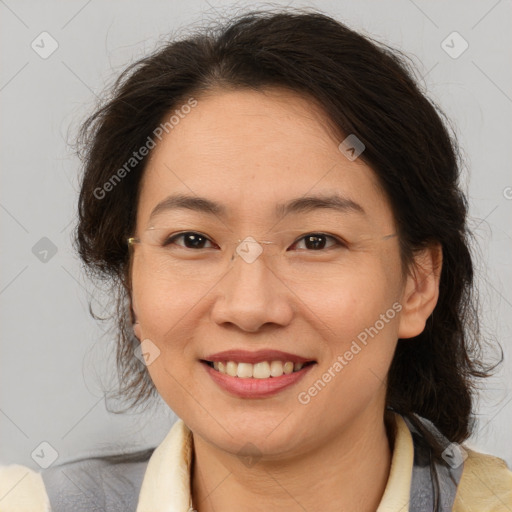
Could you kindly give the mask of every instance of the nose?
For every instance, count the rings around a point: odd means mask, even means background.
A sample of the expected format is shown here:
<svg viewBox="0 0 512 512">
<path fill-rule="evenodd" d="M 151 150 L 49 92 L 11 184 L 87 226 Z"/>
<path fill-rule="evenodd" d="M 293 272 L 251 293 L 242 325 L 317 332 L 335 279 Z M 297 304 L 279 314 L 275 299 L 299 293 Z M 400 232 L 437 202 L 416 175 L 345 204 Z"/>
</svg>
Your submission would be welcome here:
<svg viewBox="0 0 512 512">
<path fill-rule="evenodd" d="M 268 265 L 263 256 L 255 259 L 244 259 L 235 255 L 230 268 L 215 288 L 216 297 L 211 314 L 212 320 L 219 325 L 226 324 L 232 324 L 247 332 L 256 332 L 262 329 L 265 324 L 288 325 L 292 320 L 294 311 L 292 306 L 293 296 L 291 292 Z"/>
</svg>

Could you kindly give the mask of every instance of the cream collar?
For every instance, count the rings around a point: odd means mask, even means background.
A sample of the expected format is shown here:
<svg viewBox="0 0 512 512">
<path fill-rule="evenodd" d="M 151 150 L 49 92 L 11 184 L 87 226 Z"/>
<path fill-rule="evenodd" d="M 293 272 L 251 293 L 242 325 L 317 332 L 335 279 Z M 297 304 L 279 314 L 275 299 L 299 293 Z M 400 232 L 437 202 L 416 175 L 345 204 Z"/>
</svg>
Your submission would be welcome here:
<svg viewBox="0 0 512 512">
<path fill-rule="evenodd" d="M 192 510 L 191 488 L 190 484 L 192 455 L 192 433 L 180 418 L 173 426 L 163 441 L 153 453 L 148 463 L 139 497 L 137 512 L 153 512 L 157 510 L 163 512 L 188 512 Z M 395 414 L 396 423 L 397 427 L 389 479 L 382 500 L 376 512 L 408 512 L 414 452 L 412 437 L 406 424 L 400 415 Z"/>
</svg>

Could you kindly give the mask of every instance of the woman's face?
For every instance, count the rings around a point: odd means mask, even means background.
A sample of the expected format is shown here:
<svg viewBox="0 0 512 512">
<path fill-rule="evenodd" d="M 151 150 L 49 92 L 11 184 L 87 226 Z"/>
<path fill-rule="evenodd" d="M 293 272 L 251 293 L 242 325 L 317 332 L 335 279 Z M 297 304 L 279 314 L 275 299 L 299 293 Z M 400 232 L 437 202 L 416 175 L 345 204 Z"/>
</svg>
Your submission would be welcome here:
<svg viewBox="0 0 512 512">
<path fill-rule="evenodd" d="M 263 92 L 239 91 L 217 92 L 199 98 L 196 107 L 182 110 L 182 115 L 151 153 L 141 187 L 135 236 L 157 244 L 164 241 L 160 236 L 185 231 L 197 234 L 174 239 L 166 248 L 142 244 L 134 246 L 132 273 L 134 311 L 138 322 L 134 330 L 148 353 L 149 372 L 160 395 L 197 435 L 222 449 L 236 454 L 248 441 L 269 456 L 295 455 L 314 448 L 365 416 L 382 417 L 385 400 L 385 381 L 403 321 L 402 302 L 407 285 L 402 272 L 396 230 L 390 206 L 372 170 L 358 158 L 352 161 L 338 147 L 341 141 L 329 135 L 322 113 L 304 98 L 288 91 L 270 90 Z M 191 207 L 174 208 L 168 198 L 178 194 L 217 203 L 223 209 L 213 213 Z M 340 197 L 338 209 L 311 200 L 287 211 L 275 207 L 309 197 Z M 248 238 L 287 244 L 279 254 L 279 244 L 237 243 Z M 241 376 L 231 376 L 211 367 L 212 362 L 224 362 L 224 370 Z M 291 375 L 289 362 L 309 362 Z M 252 253 L 255 258 L 244 258 L 244 250 Z M 243 379 L 251 372 L 261 378 Z"/>
</svg>

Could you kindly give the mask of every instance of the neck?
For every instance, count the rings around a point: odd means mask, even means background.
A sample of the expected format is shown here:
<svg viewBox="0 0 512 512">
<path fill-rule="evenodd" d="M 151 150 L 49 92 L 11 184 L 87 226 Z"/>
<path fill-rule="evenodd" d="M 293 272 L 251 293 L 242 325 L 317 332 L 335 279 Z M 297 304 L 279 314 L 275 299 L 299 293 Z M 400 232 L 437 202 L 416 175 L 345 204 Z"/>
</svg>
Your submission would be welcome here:
<svg viewBox="0 0 512 512">
<path fill-rule="evenodd" d="M 268 461 L 263 457 L 255 464 L 249 467 L 242 464 L 236 455 L 217 450 L 194 435 L 194 460 L 191 483 L 194 508 L 199 512 L 211 512 L 220 510 L 224 512 L 286 509 L 291 512 L 357 510 L 361 512 L 374 512 L 378 507 L 387 483 L 391 461 L 391 450 L 382 410 L 377 413 L 368 411 L 346 428 L 338 435 L 304 454 L 291 460 Z"/>
</svg>

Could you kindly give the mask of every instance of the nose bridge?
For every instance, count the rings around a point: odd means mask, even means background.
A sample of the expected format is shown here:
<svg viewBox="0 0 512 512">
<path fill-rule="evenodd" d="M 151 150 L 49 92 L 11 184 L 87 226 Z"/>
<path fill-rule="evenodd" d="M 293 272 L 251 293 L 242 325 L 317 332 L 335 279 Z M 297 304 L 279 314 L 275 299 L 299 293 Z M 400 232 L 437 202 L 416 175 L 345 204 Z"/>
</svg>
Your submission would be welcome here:
<svg viewBox="0 0 512 512">
<path fill-rule="evenodd" d="M 234 282 L 231 287 L 236 293 L 248 291 L 253 300 L 251 302 L 256 303 L 257 300 L 264 300 L 269 303 L 279 287 L 277 281 L 279 278 L 276 274 L 277 270 L 272 263 L 274 258 L 269 257 L 274 255 L 278 245 L 275 242 L 266 240 L 256 240 L 253 236 L 248 236 L 243 239 L 239 239 L 234 250 L 231 260 L 231 272 L 235 273 Z M 282 295 L 282 289 L 279 294 Z"/>
<path fill-rule="evenodd" d="M 271 323 L 283 325 L 288 323 L 293 315 L 293 310 L 285 287 L 279 283 L 279 279 L 274 270 L 269 265 L 269 259 L 265 257 L 266 253 L 271 247 L 275 248 L 274 242 L 247 237 L 238 241 L 231 258 L 229 271 L 219 284 L 218 290 L 219 294 L 212 312 L 214 319 L 217 323 L 232 323 L 247 331 L 257 331 L 262 324 Z"/>
</svg>

